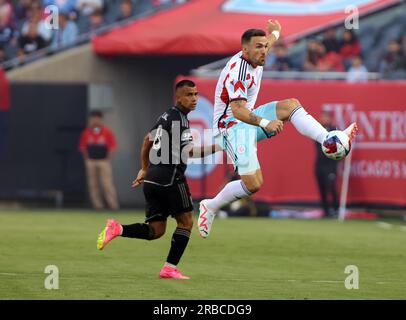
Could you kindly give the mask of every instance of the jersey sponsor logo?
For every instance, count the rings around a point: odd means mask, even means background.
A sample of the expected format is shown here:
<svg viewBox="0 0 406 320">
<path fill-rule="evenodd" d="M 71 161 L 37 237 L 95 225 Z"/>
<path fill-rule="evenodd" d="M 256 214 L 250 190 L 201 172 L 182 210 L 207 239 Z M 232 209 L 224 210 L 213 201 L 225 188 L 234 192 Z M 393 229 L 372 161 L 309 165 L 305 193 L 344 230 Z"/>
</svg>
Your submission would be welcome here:
<svg viewBox="0 0 406 320">
<path fill-rule="evenodd" d="M 183 134 L 182 132 L 181 140 L 182 142 L 187 141 L 193 141 L 193 137 L 191 132 L 184 132 Z"/>
<path fill-rule="evenodd" d="M 222 9 L 224 11 L 231 12 L 235 12 L 263 14 L 297 15 L 321 14 L 334 13 L 343 13 L 346 7 L 352 5 L 361 6 L 377 2 L 379 0 L 343 0 L 339 1 L 327 0 L 286 0 L 282 1 L 272 0 L 228 0 L 223 4 Z"/>
</svg>

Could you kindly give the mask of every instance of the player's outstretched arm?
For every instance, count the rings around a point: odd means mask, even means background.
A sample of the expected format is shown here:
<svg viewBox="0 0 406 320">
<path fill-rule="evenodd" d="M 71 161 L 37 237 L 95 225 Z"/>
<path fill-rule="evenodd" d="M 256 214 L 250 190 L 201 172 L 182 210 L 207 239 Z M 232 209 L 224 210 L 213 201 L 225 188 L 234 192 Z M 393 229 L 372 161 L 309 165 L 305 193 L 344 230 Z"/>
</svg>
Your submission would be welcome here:
<svg viewBox="0 0 406 320">
<path fill-rule="evenodd" d="M 267 38 L 268 39 L 267 44 L 267 55 L 274 44 L 279 38 L 281 31 L 281 27 L 280 23 L 276 20 L 274 20 L 270 19 L 269 21 L 268 19 L 267 26 L 268 32 L 269 34 Z"/>
<path fill-rule="evenodd" d="M 140 185 L 143 181 L 148 169 L 150 163 L 149 160 L 149 153 L 153 143 L 152 139 L 150 138 L 150 134 L 147 134 L 144 138 L 143 144 L 141 148 L 141 168 L 138 173 L 136 178 L 132 183 L 132 187 L 134 188 Z"/>
<path fill-rule="evenodd" d="M 217 144 L 213 144 L 215 145 L 201 146 L 194 147 L 190 150 L 189 155 L 192 158 L 201 158 L 212 154 L 218 151 L 220 151 L 222 150 L 220 146 Z"/>
<path fill-rule="evenodd" d="M 262 119 L 262 118 L 256 115 L 246 108 L 246 100 L 240 99 L 242 100 L 235 100 L 230 103 L 231 109 L 233 114 L 235 118 L 239 120 L 252 125 L 259 126 Z"/>
<path fill-rule="evenodd" d="M 253 112 L 246 108 L 246 100 L 236 100 L 231 102 L 230 106 L 232 111 L 235 118 L 246 123 L 257 126 L 261 126 L 269 132 L 280 133 L 283 129 L 283 122 L 279 120 L 270 121 L 264 118 L 262 118 L 254 114 Z"/>
</svg>

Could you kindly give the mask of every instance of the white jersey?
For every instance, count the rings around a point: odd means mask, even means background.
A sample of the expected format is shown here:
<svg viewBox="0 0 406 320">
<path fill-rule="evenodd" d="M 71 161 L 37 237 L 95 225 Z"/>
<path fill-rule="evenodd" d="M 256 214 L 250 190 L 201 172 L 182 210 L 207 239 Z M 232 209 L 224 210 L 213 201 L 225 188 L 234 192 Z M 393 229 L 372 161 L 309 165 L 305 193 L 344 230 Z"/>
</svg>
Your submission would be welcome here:
<svg viewBox="0 0 406 320">
<path fill-rule="evenodd" d="M 230 59 L 222 71 L 216 87 L 215 95 L 214 114 L 213 124 L 214 134 L 215 135 L 219 134 L 221 128 L 229 127 L 241 121 L 234 118 L 229 104 L 233 101 L 243 99 L 247 101 L 246 106 L 249 110 L 253 110 L 256 102 L 261 82 L 263 70 L 263 66 L 252 67 L 251 64 L 242 57 L 242 53 L 241 51 Z"/>
</svg>

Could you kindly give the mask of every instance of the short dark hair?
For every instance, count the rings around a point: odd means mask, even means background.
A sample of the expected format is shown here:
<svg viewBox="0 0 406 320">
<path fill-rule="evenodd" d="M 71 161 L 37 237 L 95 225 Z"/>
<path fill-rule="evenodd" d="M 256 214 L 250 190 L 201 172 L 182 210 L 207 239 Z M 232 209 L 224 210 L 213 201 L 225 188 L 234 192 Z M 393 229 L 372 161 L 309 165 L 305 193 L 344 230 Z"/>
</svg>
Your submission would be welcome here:
<svg viewBox="0 0 406 320">
<path fill-rule="evenodd" d="M 97 110 L 94 110 L 89 113 L 89 117 L 96 117 L 103 118 L 103 113 L 101 111 Z"/>
<path fill-rule="evenodd" d="M 176 84 L 175 89 L 175 90 L 179 90 L 178 89 L 186 86 L 188 87 L 192 87 L 192 88 L 196 86 L 196 85 L 193 81 L 186 79 L 180 81 Z"/>
<path fill-rule="evenodd" d="M 244 44 L 248 43 L 251 39 L 252 37 L 261 36 L 266 36 L 266 32 L 260 29 L 247 29 L 243 34 L 241 38 L 241 43 Z"/>
</svg>

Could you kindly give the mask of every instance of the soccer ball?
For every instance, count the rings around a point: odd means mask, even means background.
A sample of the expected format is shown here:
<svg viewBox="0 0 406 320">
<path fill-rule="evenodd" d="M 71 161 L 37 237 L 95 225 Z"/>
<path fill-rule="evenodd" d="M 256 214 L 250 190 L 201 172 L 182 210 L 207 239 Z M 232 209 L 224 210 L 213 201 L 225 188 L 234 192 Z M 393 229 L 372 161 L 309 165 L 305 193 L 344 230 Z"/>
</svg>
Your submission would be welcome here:
<svg viewBox="0 0 406 320">
<path fill-rule="evenodd" d="M 322 150 L 325 156 L 331 159 L 336 160 L 342 160 L 350 152 L 351 148 L 351 142 L 347 134 L 342 131 L 338 130 L 333 130 L 328 133 L 321 145 Z"/>
</svg>

